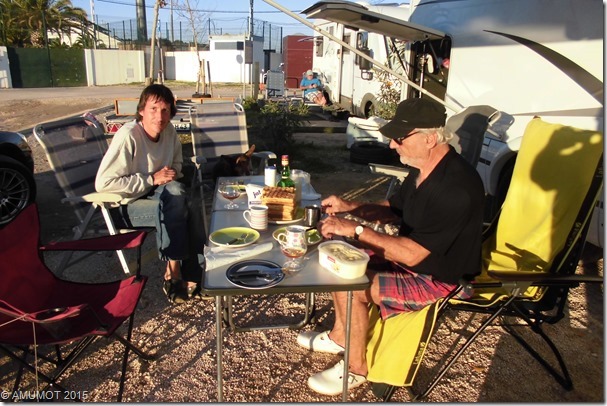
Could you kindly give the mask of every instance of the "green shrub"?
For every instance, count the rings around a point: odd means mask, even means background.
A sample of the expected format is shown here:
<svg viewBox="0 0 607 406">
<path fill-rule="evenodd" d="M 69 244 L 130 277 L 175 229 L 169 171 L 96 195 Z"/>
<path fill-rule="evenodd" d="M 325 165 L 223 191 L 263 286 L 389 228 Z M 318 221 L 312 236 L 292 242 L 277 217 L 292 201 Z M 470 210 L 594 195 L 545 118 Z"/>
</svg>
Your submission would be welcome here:
<svg viewBox="0 0 607 406">
<path fill-rule="evenodd" d="M 247 113 L 247 120 L 249 127 L 249 140 L 251 144 L 256 144 L 258 150 L 269 150 L 274 152 L 279 156 L 283 154 L 290 154 L 294 140 L 293 135 L 302 127 L 304 122 L 307 122 L 308 108 L 303 104 L 295 106 L 273 101 L 267 101 L 258 111 L 251 103 L 248 108 L 243 104 Z"/>
</svg>

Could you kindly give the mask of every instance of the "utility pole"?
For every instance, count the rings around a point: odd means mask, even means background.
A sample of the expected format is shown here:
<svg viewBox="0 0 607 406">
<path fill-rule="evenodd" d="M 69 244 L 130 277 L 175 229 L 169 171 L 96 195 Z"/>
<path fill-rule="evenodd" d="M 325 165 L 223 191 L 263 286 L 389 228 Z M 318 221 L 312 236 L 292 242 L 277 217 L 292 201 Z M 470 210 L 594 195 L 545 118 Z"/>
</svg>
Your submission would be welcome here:
<svg viewBox="0 0 607 406">
<path fill-rule="evenodd" d="M 95 0 L 90 0 L 90 7 L 91 17 L 90 21 L 94 22 L 93 23 L 93 48 L 96 49 L 97 49 L 97 43 L 96 45 L 97 40 L 96 36 L 95 21 L 94 1 Z"/>
<path fill-rule="evenodd" d="M 174 34 L 173 15 L 173 0 L 170 0 L 170 25 L 171 35 L 170 37 L 172 42 L 174 43 L 175 39 L 174 38 Z"/>
<path fill-rule="evenodd" d="M 156 38 L 156 33 L 158 21 L 159 12 L 159 8 L 165 5 L 164 0 L 156 0 L 154 8 L 154 21 L 152 33 L 151 44 L 151 49 L 150 66 L 149 75 L 146 79 L 145 86 L 151 85 L 154 81 L 154 70 Z"/>
</svg>

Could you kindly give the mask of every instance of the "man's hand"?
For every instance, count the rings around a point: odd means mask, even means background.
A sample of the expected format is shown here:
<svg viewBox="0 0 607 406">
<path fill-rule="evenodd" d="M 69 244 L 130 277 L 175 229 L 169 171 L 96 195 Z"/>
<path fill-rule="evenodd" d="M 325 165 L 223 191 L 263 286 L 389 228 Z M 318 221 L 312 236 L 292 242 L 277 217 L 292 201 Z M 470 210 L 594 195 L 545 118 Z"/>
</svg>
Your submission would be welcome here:
<svg viewBox="0 0 607 406">
<path fill-rule="evenodd" d="M 167 183 L 176 179 L 177 174 L 175 170 L 167 166 L 165 166 L 160 170 L 153 174 L 153 183 L 156 187 L 156 185 L 162 185 Z"/>
<path fill-rule="evenodd" d="M 353 237 L 355 232 L 356 226 L 360 224 L 355 221 L 333 216 L 329 216 L 322 220 L 318 223 L 317 228 L 324 238 L 330 239 L 335 235 L 347 237 Z"/>
<path fill-rule="evenodd" d="M 337 213 L 349 211 L 358 206 L 352 202 L 347 201 L 335 195 L 332 195 L 325 199 L 321 201 L 321 205 L 325 212 L 330 215 L 333 215 Z"/>
</svg>

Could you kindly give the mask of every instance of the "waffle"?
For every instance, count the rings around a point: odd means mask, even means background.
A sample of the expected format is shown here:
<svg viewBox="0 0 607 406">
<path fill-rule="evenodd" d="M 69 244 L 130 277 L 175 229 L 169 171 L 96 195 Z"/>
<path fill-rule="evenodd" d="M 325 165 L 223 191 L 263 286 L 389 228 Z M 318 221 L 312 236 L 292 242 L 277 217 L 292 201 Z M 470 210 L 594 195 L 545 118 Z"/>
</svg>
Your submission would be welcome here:
<svg viewBox="0 0 607 406">
<path fill-rule="evenodd" d="M 286 188 L 280 187 L 264 187 L 261 198 L 263 204 L 268 206 L 268 216 L 270 220 L 293 220 L 296 212 L 295 193 L 295 187 L 290 187 Z"/>
<path fill-rule="evenodd" d="M 295 218 L 296 210 L 296 206 L 290 206 L 274 205 L 268 204 L 268 216 L 269 220 L 277 221 L 278 220 L 292 220 Z"/>
<path fill-rule="evenodd" d="M 281 187 L 270 187 L 266 186 L 263 190 L 262 195 L 262 203 L 266 205 L 272 205 L 291 206 L 295 207 L 295 187 L 289 187 L 285 188 Z"/>
</svg>

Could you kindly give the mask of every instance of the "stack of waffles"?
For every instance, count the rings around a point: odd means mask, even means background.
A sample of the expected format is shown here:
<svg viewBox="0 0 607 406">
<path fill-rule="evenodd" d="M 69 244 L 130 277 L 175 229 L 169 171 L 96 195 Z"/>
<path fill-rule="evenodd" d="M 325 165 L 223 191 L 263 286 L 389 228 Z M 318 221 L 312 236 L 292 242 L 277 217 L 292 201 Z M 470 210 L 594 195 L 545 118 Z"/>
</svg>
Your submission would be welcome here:
<svg viewBox="0 0 607 406">
<path fill-rule="evenodd" d="M 272 221 L 276 221 L 293 220 L 296 213 L 295 192 L 295 187 L 272 187 L 266 186 L 263 190 L 261 199 L 263 204 L 268 206 L 268 218 Z"/>
</svg>

